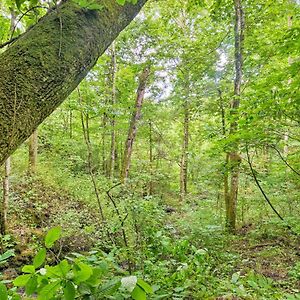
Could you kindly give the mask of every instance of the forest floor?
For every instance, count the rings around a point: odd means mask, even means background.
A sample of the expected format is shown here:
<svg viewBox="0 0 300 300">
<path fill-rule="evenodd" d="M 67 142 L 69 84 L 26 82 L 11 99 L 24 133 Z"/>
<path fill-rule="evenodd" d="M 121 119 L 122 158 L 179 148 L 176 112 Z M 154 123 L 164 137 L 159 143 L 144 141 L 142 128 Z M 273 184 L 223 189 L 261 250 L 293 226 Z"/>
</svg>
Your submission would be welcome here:
<svg viewBox="0 0 300 300">
<path fill-rule="evenodd" d="M 201 235 L 201 232 L 196 234 L 198 240 L 196 241 L 191 230 L 191 236 L 187 238 L 192 244 L 187 244 L 186 248 L 194 247 L 198 249 L 200 244 L 214 259 L 211 268 L 219 281 L 226 280 L 233 285 L 238 282 L 255 290 L 267 289 L 273 285 L 280 290 L 291 294 L 298 293 L 300 289 L 300 281 L 293 275 L 293 271 L 300 257 L 300 239 L 287 231 L 283 228 L 273 225 L 256 226 L 248 224 L 239 229 L 236 235 L 227 235 L 221 232 L 214 234 Z M 60 242 L 57 251 L 62 255 L 72 252 L 88 251 L 93 248 L 96 238 L 88 229 L 93 227 L 96 219 L 98 218 L 94 208 L 62 191 L 46 185 L 38 180 L 28 179 L 13 186 L 9 216 L 9 230 L 13 238 L 7 239 L 5 247 L 14 249 L 16 254 L 13 260 L 8 264 L 1 266 L 5 278 L 9 279 L 19 273 L 22 265 L 30 263 L 44 236 L 47 228 L 58 225 L 63 227 L 66 232 L 65 237 Z M 183 250 L 176 244 L 176 240 L 180 240 L 190 233 L 190 226 L 198 226 L 193 224 L 190 211 L 187 215 L 184 209 L 178 205 L 174 210 L 166 214 L 165 227 L 173 228 L 170 237 L 174 247 L 179 249 L 173 257 L 180 257 L 180 250 L 188 258 L 177 258 L 182 264 L 189 263 L 191 250 Z M 220 289 L 219 295 L 213 298 L 197 296 L 186 296 L 165 299 L 274 299 L 263 296 L 255 298 L 239 297 L 226 291 L 226 286 Z M 234 286 L 228 286 L 228 289 L 234 289 Z M 166 255 L 166 260 L 172 259 Z M 211 260 L 205 264 L 211 264 Z M 185 276 L 195 276 L 190 274 Z"/>
</svg>

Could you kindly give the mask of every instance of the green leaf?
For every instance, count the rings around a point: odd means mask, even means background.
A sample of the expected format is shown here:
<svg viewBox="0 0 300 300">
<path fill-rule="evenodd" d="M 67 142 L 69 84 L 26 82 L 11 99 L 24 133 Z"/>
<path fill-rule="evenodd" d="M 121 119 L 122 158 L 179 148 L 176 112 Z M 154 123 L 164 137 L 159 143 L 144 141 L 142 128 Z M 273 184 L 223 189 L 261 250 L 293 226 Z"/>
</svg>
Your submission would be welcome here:
<svg viewBox="0 0 300 300">
<path fill-rule="evenodd" d="M 92 268 L 88 265 L 81 262 L 76 265 L 81 269 L 76 272 L 75 280 L 77 284 L 78 283 L 88 280 L 93 273 L 93 272 Z"/>
<path fill-rule="evenodd" d="M 6 300 L 8 299 L 8 295 L 6 286 L 4 284 L 0 283 L 0 299 L 2 300 Z"/>
<path fill-rule="evenodd" d="M 30 274 L 24 274 L 26 275 L 22 275 L 18 276 L 14 281 L 13 280 L 14 286 L 21 287 L 25 286 L 28 281 L 32 275 Z"/>
<path fill-rule="evenodd" d="M 32 295 L 36 290 L 38 284 L 37 280 L 37 276 L 32 276 L 34 277 L 31 277 L 28 281 L 25 286 L 25 291 L 27 296 Z"/>
<path fill-rule="evenodd" d="M 23 273 L 27 273 L 31 274 L 35 273 L 35 267 L 32 265 L 25 265 L 24 267 L 23 265 L 22 271 Z"/>
<path fill-rule="evenodd" d="M 147 294 L 149 294 L 153 293 L 153 290 L 151 286 L 147 283 L 141 279 L 138 279 L 137 281 L 137 285 L 143 289 Z"/>
<path fill-rule="evenodd" d="M 123 6 L 125 4 L 126 0 L 116 0 L 116 1 L 118 4 Z"/>
<path fill-rule="evenodd" d="M 26 1 L 24 0 L 16 0 L 15 3 L 16 1 L 16 5 L 18 9 L 20 9 L 22 4 Z"/>
<path fill-rule="evenodd" d="M 87 7 L 88 9 L 93 10 L 99 10 L 103 9 L 103 6 L 97 3 L 93 2 L 94 3 L 90 3 Z"/>
<path fill-rule="evenodd" d="M 9 250 L 7 251 L 1 255 L 0 256 L 0 262 L 3 261 L 7 260 L 8 258 L 15 255 L 13 250 Z"/>
<path fill-rule="evenodd" d="M 61 281 L 56 281 L 49 284 L 48 284 L 44 287 L 42 289 L 39 293 L 38 300 L 47 300 L 52 298 L 52 297 L 56 292 L 59 289 Z"/>
<path fill-rule="evenodd" d="M 65 288 L 63 290 L 64 294 L 64 298 L 67 300 L 74 300 L 75 298 L 75 288 L 73 284 L 73 283 L 68 281 L 66 284 Z"/>
<path fill-rule="evenodd" d="M 45 238 L 45 245 L 47 248 L 51 248 L 58 239 L 60 238 L 61 234 L 62 231 L 60 227 L 55 227 L 51 229 L 50 229 L 47 234 Z"/>
<path fill-rule="evenodd" d="M 70 271 L 71 267 L 68 262 L 67 260 L 63 260 L 59 263 L 58 267 L 60 270 L 64 278 L 65 277 L 66 277 L 68 272 Z"/>
<path fill-rule="evenodd" d="M 115 278 L 105 283 L 100 287 L 99 292 L 104 295 L 111 295 L 120 288 L 121 284 L 121 281 L 118 279 Z"/>
<path fill-rule="evenodd" d="M 145 291 L 137 285 L 134 289 L 131 294 L 131 297 L 135 300 L 145 300 L 147 299 Z"/>
<path fill-rule="evenodd" d="M 43 248 L 39 250 L 35 257 L 34 256 L 33 264 L 35 268 L 39 268 L 44 262 L 46 257 L 46 250 L 47 249 Z"/>
</svg>

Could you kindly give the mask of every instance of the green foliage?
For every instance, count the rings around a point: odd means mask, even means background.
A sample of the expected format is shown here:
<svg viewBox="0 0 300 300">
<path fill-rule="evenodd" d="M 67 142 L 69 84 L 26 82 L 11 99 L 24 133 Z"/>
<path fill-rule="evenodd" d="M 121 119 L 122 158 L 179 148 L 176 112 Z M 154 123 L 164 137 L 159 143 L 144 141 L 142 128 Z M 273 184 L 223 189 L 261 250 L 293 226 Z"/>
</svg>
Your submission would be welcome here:
<svg viewBox="0 0 300 300">
<path fill-rule="evenodd" d="M 104 7 L 98 3 L 94 1 L 88 0 L 71 0 L 75 3 L 76 3 L 83 8 L 89 9 L 92 10 L 100 10 Z"/>
<path fill-rule="evenodd" d="M 123 297 L 130 295 L 134 300 L 143 300 L 147 298 L 147 294 L 153 293 L 152 288 L 145 282 L 135 276 L 124 277 L 122 278 L 117 277 L 106 279 L 109 275 L 108 263 L 104 260 L 98 261 L 97 252 L 93 252 L 92 256 L 75 255 L 75 257 L 69 257 L 61 261 L 55 265 L 44 265 L 46 256 L 46 249 L 39 250 L 34 258 L 33 265 L 25 265 L 22 269 L 23 274 L 17 277 L 13 282 L 15 287 L 24 287 L 27 297 L 37 293 L 37 299 L 45 300 L 60 299 L 72 300 L 79 297 L 84 297 L 86 298 L 113 295 L 119 299 L 124 299 Z M 61 230 L 57 228 L 52 228 L 47 234 L 45 238 L 45 243 L 47 248 L 51 248 L 56 240 L 60 237 Z M 7 291 L 5 285 L 0 284 L 0 295 L 7 296 Z M 89 261 L 93 261 L 93 265 L 90 265 Z M 16 294 L 11 290 L 12 296 Z"/>
<path fill-rule="evenodd" d="M 51 248 L 54 244 L 60 237 L 62 232 L 62 229 L 58 227 L 57 227 L 50 229 L 47 234 L 45 238 L 45 245 L 47 248 Z"/>
<path fill-rule="evenodd" d="M 241 105 L 234 115 L 229 111 L 233 95 L 234 61 L 234 6 L 231 0 L 192 0 L 178 1 L 149 1 L 143 13 L 118 37 L 113 48 L 109 48 L 79 87 L 81 100 L 76 90 L 64 104 L 39 127 L 38 173 L 31 180 L 25 175 L 27 168 L 27 145 L 23 145 L 13 157 L 12 193 L 10 201 L 11 228 L 18 228 L 11 234 L 19 236 L 19 225 L 29 239 L 28 247 L 38 250 L 32 264 L 23 266 L 21 275 L 14 280 L 14 284 L 30 296 L 38 294 L 40 299 L 68 299 L 93 297 L 97 299 L 261 299 L 299 299 L 299 267 L 297 253 L 298 242 L 275 217 L 254 183 L 246 159 L 246 145 L 249 150 L 252 162 L 259 180 L 275 207 L 279 210 L 296 233 L 300 233 L 299 216 L 299 176 L 285 164 L 289 163 L 296 171 L 300 171 L 299 127 L 299 4 L 293 1 L 242 1 L 246 18 L 246 25 Z M 115 187 L 110 191 L 112 201 L 106 193 L 117 183 L 124 154 L 124 146 L 136 94 L 138 76 L 145 63 L 151 61 L 153 75 L 148 86 L 134 145 L 129 178 L 125 185 Z M 225 166 L 225 154 L 231 151 L 237 143 L 242 160 L 239 175 L 239 197 L 237 207 L 237 233 L 233 236 L 224 233 L 224 176 L 228 170 Z M 184 105 L 186 99 L 189 109 L 188 192 L 183 202 L 179 200 L 179 184 L 183 137 Z M 0 19 L 0 38 L 3 43 L 9 39 L 10 14 L 9 7 L 16 1 L 7 1 Z M 0 266 L 6 268 L 12 257 L 7 250 L 15 247 L 15 240 L 2 236 Z M 21 19 L 16 35 L 44 13 L 43 9 L 33 9 Z M 39 3 L 35 1 L 18 1 L 16 8 L 18 16 Z M 109 177 L 113 128 L 116 138 L 114 175 Z M 58 226 L 48 231 L 44 245 L 32 231 L 44 229 L 45 225 Z M 72 0 L 84 9 L 103 9 L 95 1 Z M 88 129 L 91 155 L 84 143 L 81 114 Z M 116 57 L 115 84 L 116 101 L 112 104 L 113 76 L 113 52 Z M 98 191 L 106 222 L 101 221 L 95 190 Z M 136 1 L 116 0 L 119 5 L 136 4 Z M 237 123 L 238 130 L 233 134 L 229 134 L 233 122 Z M 9 297 L 17 297 L 15 290 L 9 290 Z M 288 26 L 288 16 L 293 16 L 292 24 Z M 155 284 L 152 288 L 140 278 Z M 15 260 L 24 258 L 18 252 Z M 24 241 L 16 239 L 17 246 Z M 58 262 L 52 259 L 59 254 Z"/>
<path fill-rule="evenodd" d="M 134 4 L 138 3 L 137 2 L 137 0 L 116 0 L 116 2 L 120 5 L 125 5 L 126 2 Z"/>
</svg>

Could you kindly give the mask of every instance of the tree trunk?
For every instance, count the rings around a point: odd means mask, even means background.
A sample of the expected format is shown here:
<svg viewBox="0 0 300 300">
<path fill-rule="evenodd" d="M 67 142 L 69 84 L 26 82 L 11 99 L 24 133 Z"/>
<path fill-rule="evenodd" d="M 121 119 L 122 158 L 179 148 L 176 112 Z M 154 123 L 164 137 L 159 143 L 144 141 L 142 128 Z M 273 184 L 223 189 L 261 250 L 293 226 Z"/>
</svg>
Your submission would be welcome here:
<svg viewBox="0 0 300 300">
<path fill-rule="evenodd" d="M 29 142 L 29 161 L 28 170 L 29 174 L 33 174 L 36 172 L 37 160 L 38 142 L 38 130 L 36 129 L 30 137 Z"/>
<path fill-rule="evenodd" d="M 102 146 L 101 153 L 102 159 L 101 157 L 102 163 L 102 172 L 104 176 L 107 176 L 108 174 L 108 165 L 106 149 L 106 139 L 107 121 L 107 116 L 106 112 L 104 112 L 102 118 L 102 126 L 101 124 L 102 130 L 102 135 L 101 133 L 102 140 L 101 142 Z"/>
<path fill-rule="evenodd" d="M 183 201 L 187 193 L 187 181 L 188 167 L 188 163 L 189 131 L 189 113 L 190 115 L 189 108 L 189 82 L 187 82 L 187 84 L 186 93 L 184 101 L 184 115 L 183 134 L 183 138 L 182 151 L 180 167 L 180 197 Z"/>
<path fill-rule="evenodd" d="M 149 189 L 149 195 L 152 195 L 153 193 L 153 159 L 153 137 L 152 122 L 153 121 L 149 120 L 149 156 L 150 172 Z"/>
<path fill-rule="evenodd" d="M 128 132 L 127 140 L 126 140 L 124 152 L 123 163 L 121 173 L 121 182 L 125 182 L 128 177 L 129 173 L 132 152 L 133 148 L 133 144 L 136 136 L 137 130 L 137 124 L 141 116 L 141 112 L 146 86 L 150 73 L 150 67 L 145 67 L 139 79 L 139 85 L 137 91 L 137 96 L 134 110 L 132 116 Z"/>
<path fill-rule="evenodd" d="M 51 114 L 76 87 L 95 64 L 97 60 L 117 36 L 130 22 L 148 0 L 138 0 L 136 5 L 126 3 L 123 7 L 110 0 L 95 0 L 103 8 L 99 10 L 91 10 L 80 7 L 72 1 L 62 2 L 57 9 L 52 10 L 8 48 L 5 52 L 0 55 L 0 116 L 0 166 L 18 146 L 27 139 L 44 119 Z"/>
<path fill-rule="evenodd" d="M 116 154 L 116 133 L 115 128 L 116 122 L 114 113 L 116 101 L 116 71 L 117 66 L 116 62 L 116 58 L 115 43 L 113 43 L 111 47 L 111 102 L 113 113 L 112 111 L 111 122 L 111 147 L 110 160 L 110 164 L 109 177 L 113 180 L 115 168 Z"/>
<path fill-rule="evenodd" d="M 228 170 L 229 160 L 229 155 L 227 152 L 225 156 L 224 173 L 223 177 L 224 191 L 225 206 L 226 212 L 226 221 L 228 220 L 228 216 L 229 198 L 229 174 Z M 218 90 L 219 96 L 219 104 L 221 116 L 222 133 L 224 137 L 225 139 L 226 137 L 226 122 L 225 113 L 224 100 L 222 96 L 222 92 L 219 88 Z"/>
<path fill-rule="evenodd" d="M 9 192 L 9 187 L 10 185 L 9 178 L 11 166 L 11 161 L 10 157 L 8 157 L 5 162 L 4 166 L 4 170 L 3 187 L 3 199 L 0 212 L 0 232 L 3 236 L 4 235 L 6 234 L 7 222 L 7 212 L 8 208 Z M 10 8 L 11 19 L 10 20 L 10 30 L 11 36 L 13 35 L 15 27 L 16 21 L 16 14 L 13 8 Z M 0 165 L 2 165 L 1 161 Z M 1 146 L 1 141 L 0 144 Z"/>
<path fill-rule="evenodd" d="M 284 143 L 283 155 L 286 159 L 288 157 L 289 151 L 288 143 L 289 137 L 289 132 L 287 131 L 284 135 L 284 139 L 283 137 Z M 288 26 L 288 29 L 291 29 L 292 27 L 292 16 L 289 15 L 288 18 L 287 22 Z M 292 64 L 292 60 L 290 56 L 288 58 L 288 64 L 290 65 Z M 288 81 L 289 86 L 292 82 L 292 81 L 290 78 Z"/>
<path fill-rule="evenodd" d="M 241 0 L 234 0 L 235 12 L 235 25 L 234 29 L 235 41 L 235 70 L 234 93 L 234 98 L 231 104 L 231 115 L 236 119 L 230 123 L 230 135 L 234 135 L 237 131 L 237 110 L 240 104 L 240 99 L 242 78 L 243 56 L 242 56 L 244 40 L 244 14 L 243 9 L 241 4 Z M 230 181 L 230 190 L 228 194 L 228 198 L 225 202 L 226 206 L 226 225 L 229 232 L 235 232 L 236 226 L 237 199 L 238 193 L 239 179 L 240 163 L 241 159 L 238 150 L 238 142 L 232 143 L 228 158 L 229 158 L 229 165 L 231 178 Z"/>
<path fill-rule="evenodd" d="M 0 224 L 0 232 L 3 236 L 4 235 L 7 233 L 7 215 L 9 196 L 9 191 L 10 183 L 9 185 L 10 167 L 10 158 L 8 158 L 5 162 L 5 171 L 3 181 L 3 196 L 1 208 L 0 213 L 1 213 Z"/>
<path fill-rule="evenodd" d="M 93 160 L 92 147 L 90 139 L 89 128 L 89 118 L 87 113 L 84 113 L 83 108 L 83 104 L 82 106 L 83 100 L 80 91 L 79 87 L 77 90 L 78 92 L 78 96 L 80 107 L 80 111 L 81 123 L 83 132 L 84 140 L 86 145 L 87 151 L 87 158 L 88 170 L 93 186 L 98 206 L 99 213 L 101 217 L 101 221 L 105 224 L 105 218 L 101 201 L 100 194 L 98 190 L 97 184 L 93 168 Z"/>
</svg>

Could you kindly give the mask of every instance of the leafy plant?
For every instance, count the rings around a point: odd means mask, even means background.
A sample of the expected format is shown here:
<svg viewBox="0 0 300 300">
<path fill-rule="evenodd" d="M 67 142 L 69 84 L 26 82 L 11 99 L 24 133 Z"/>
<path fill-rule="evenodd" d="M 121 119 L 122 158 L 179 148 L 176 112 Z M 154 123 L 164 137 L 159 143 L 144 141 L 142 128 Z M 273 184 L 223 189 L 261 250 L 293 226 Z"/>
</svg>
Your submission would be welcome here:
<svg viewBox="0 0 300 300">
<path fill-rule="evenodd" d="M 139 279 L 135 276 L 123 277 L 124 278 L 114 277 L 107 280 L 108 272 L 108 268 L 106 262 L 97 263 L 96 266 L 90 265 L 88 257 L 81 255 L 75 255 L 75 258 L 67 258 L 52 266 L 45 264 L 47 252 L 46 248 L 50 249 L 61 236 L 61 228 L 56 227 L 49 230 L 45 238 L 45 248 L 40 249 L 33 260 L 33 264 L 23 266 L 22 270 L 23 274 L 17 277 L 13 282 L 14 286 L 25 288 L 25 292 L 28 297 L 37 294 L 37 299 L 44 300 L 64 299 L 68 300 L 72 300 L 79 297 L 82 299 L 93 299 L 97 296 L 117 295 L 124 298 L 130 296 L 136 300 L 142 300 L 146 299 L 147 295 L 153 293 L 151 286 L 141 279 Z M 3 294 L 3 300 L 8 294 L 5 286 L 1 284 L 0 289 L 0 295 Z M 14 292 L 13 297 L 18 296 Z"/>
</svg>

